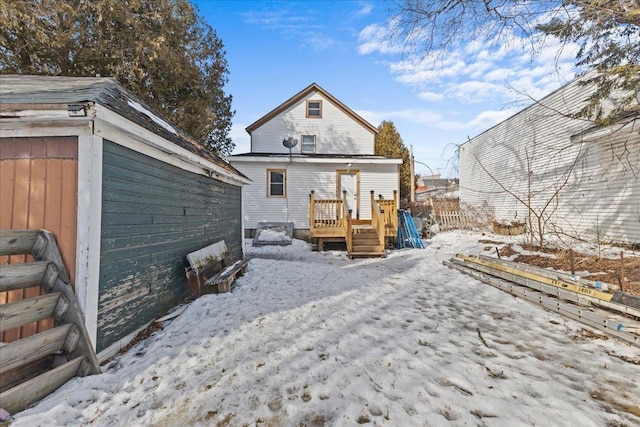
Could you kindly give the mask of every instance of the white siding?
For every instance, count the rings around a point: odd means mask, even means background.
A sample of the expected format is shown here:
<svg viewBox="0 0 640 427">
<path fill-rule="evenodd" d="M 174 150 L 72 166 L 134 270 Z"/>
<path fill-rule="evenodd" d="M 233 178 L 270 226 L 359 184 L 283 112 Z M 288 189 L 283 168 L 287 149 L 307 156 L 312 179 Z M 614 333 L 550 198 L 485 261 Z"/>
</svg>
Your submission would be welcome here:
<svg viewBox="0 0 640 427">
<path fill-rule="evenodd" d="M 309 229 L 309 197 L 311 190 L 315 191 L 315 197 L 319 199 L 336 199 L 336 171 L 347 169 L 344 161 L 333 163 L 295 163 L 289 163 L 288 158 L 277 161 L 254 162 L 234 159 L 231 164 L 254 182 L 245 187 L 243 204 L 244 226 L 248 229 L 256 229 L 258 223 L 264 221 L 293 222 L 296 229 Z M 389 163 L 381 164 L 363 164 L 353 164 L 350 171 L 360 171 L 360 219 L 371 219 L 370 202 L 370 191 L 374 189 L 376 198 L 380 193 L 386 199 L 392 199 L 394 190 L 398 191 L 398 165 Z M 287 198 L 267 197 L 267 186 L 266 181 L 267 169 L 287 169 Z"/>
<path fill-rule="evenodd" d="M 585 132 L 583 137 L 570 138 L 593 126 L 591 122 L 568 118 L 567 114 L 577 112 L 589 94 L 584 87 L 574 82 L 462 145 L 460 151 L 460 201 L 475 207 L 488 206 L 495 208 L 496 219 L 500 221 L 526 221 L 528 203 L 538 215 L 544 210 L 545 232 L 578 237 L 594 242 L 613 241 L 632 244 L 640 244 L 640 125 L 637 120 L 624 127 L 618 125 L 597 132 Z"/>
<path fill-rule="evenodd" d="M 292 153 L 301 153 L 302 135 L 316 135 L 316 154 L 366 155 L 373 155 L 375 135 L 315 90 L 294 106 L 284 111 L 253 131 L 251 137 L 251 153 L 289 153 L 289 149 L 283 146 L 282 141 L 289 136 L 298 140 L 298 145 L 292 149 Z M 306 118 L 306 100 L 322 100 L 322 118 Z"/>
</svg>

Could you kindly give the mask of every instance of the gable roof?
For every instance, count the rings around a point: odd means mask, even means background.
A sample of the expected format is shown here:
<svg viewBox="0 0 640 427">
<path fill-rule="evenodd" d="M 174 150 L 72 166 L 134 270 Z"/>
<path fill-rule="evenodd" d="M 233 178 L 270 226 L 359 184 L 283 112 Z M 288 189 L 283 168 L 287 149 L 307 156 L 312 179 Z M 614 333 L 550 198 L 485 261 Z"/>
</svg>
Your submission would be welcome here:
<svg viewBox="0 0 640 427">
<path fill-rule="evenodd" d="M 246 131 L 250 134 L 255 130 L 281 113 L 299 102 L 313 92 L 317 92 L 330 101 L 335 106 L 354 120 L 373 133 L 378 134 L 378 129 L 353 111 L 325 90 L 315 83 L 313 83 L 308 86 L 253 123 L 246 128 Z"/>
<path fill-rule="evenodd" d="M 245 178 L 243 174 L 219 157 L 211 153 L 189 135 L 163 119 L 161 114 L 155 112 L 135 95 L 124 88 L 114 78 L 94 77 L 74 77 L 52 76 L 18 75 L 0 75 L 0 105 L 10 104 L 14 106 L 93 103 L 98 104 L 116 113 L 148 130 L 235 175 Z"/>
</svg>

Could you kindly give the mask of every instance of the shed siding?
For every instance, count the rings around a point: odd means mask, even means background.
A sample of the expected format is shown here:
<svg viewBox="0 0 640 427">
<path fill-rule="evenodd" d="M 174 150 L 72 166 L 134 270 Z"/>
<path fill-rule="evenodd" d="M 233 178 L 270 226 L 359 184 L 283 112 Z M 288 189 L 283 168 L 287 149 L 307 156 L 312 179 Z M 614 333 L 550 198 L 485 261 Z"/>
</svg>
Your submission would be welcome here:
<svg viewBox="0 0 640 427">
<path fill-rule="evenodd" d="M 282 145 L 283 138 L 292 137 L 298 139 L 298 145 L 292 149 L 292 153 L 301 153 L 302 135 L 316 135 L 316 154 L 373 155 L 375 135 L 337 107 L 319 93 L 314 91 L 299 103 L 281 113 L 254 131 L 251 136 L 251 152 L 256 153 L 289 153 L 288 149 Z M 322 100 L 322 118 L 306 118 L 306 100 Z"/>
<path fill-rule="evenodd" d="M 336 199 L 336 170 L 346 170 L 346 163 L 318 163 L 258 162 L 248 162 L 234 161 L 232 165 L 253 181 L 244 197 L 244 223 L 246 229 L 256 229 L 258 223 L 263 221 L 286 222 L 293 222 L 296 229 L 309 229 L 309 194 L 313 190 L 317 199 Z M 360 219 L 371 219 L 370 200 L 370 191 L 374 189 L 376 197 L 380 194 L 385 198 L 392 199 L 394 190 L 398 191 L 398 164 L 354 164 L 350 170 L 360 172 Z M 287 169 L 287 198 L 271 198 L 266 196 L 266 169 Z"/>
<path fill-rule="evenodd" d="M 75 281 L 75 269 L 77 193 L 77 137 L 13 137 L 0 139 L 0 229 L 48 229 L 54 235 L 73 287 Z M 26 337 L 49 328 L 54 324 L 51 320 L 45 320 L 40 322 L 3 332 L 0 336 L 0 341 L 7 342 Z M 0 293 L 0 304 L 40 295 L 40 287 Z M 0 257 L 0 264 L 18 263 L 32 261 L 30 256 Z"/>
<path fill-rule="evenodd" d="M 187 295 L 188 287 L 185 275 L 186 254 L 223 239 L 234 261 L 242 257 L 241 188 L 183 170 L 105 140 L 104 145 L 102 223 L 98 317 L 97 350 L 102 350 L 165 312 Z"/>
<path fill-rule="evenodd" d="M 573 82 L 534 105 L 463 144 L 460 150 L 460 201 L 478 208 L 488 205 L 495 210 L 496 219 L 500 221 L 526 221 L 528 213 L 525 203 L 530 204 L 537 213 L 542 212 L 546 203 L 551 202 L 545 211 L 546 232 L 573 236 L 593 241 L 613 241 L 632 244 L 640 244 L 640 144 L 639 123 L 630 124 L 623 128 L 616 126 L 596 137 L 571 139 L 572 135 L 580 134 L 593 124 L 587 121 L 572 119 L 566 115 L 578 111 L 590 94 L 585 87 Z"/>
</svg>

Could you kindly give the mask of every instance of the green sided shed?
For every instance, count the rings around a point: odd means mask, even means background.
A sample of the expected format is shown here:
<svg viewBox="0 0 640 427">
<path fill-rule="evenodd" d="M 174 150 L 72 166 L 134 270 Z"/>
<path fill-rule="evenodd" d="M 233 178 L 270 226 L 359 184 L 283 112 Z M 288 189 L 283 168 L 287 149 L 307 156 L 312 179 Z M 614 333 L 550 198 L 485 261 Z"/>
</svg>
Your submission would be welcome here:
<svg viewBox="0 0 640 427">
<path fill-rule="evenodd" d="M 116 353 L 149 323 L 183 300 L 190 292 L 185 274 L 186 254 L 219 241 L 225 241 L 230 261 L 243 258 L 242 187 L 251 181 L 222 159 L 211 154 L 190 137 L 168 122 L 112 79 L 1 75 L 0 80 L 0 222 L 1 229 L 48 228 L 54 233 L 85 319 L 86 326 L 100 359 L 104 360 Z M 36 332 L 47 325 L 8 333 L 7 340 L 18 339 Z M 21 299 L 21 294 L 13 294 L 0 296 L 0 302 Z M 0 260 L 3 264 L 21 261 L 7 258 Z"/>
</svg>

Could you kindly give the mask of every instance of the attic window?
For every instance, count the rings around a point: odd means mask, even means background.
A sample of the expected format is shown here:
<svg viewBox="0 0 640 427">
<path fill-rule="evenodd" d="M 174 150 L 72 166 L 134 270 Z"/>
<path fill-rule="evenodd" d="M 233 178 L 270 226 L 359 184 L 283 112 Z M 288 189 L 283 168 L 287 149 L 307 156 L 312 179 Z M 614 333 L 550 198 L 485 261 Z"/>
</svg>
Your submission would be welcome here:
<svg viewBox="0 0 640 427">
<path fill-rule="evenodd" d="M 315 101 L 309 100 L 306 104 L 306 117 L 309 118 L 322 118 L 322 101 Z"/>
</svg>

